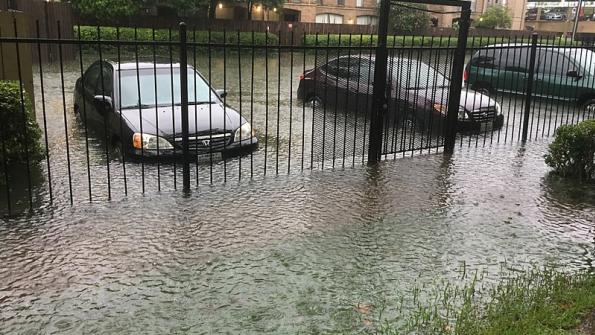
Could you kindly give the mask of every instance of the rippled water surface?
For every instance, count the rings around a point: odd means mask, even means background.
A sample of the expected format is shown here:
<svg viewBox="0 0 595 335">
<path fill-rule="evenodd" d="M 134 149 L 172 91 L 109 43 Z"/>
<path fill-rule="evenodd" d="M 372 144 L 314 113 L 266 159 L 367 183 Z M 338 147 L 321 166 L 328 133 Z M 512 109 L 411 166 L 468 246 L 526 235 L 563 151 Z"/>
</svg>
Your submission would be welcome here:
<svg viewBox="0 0 595 335">
<path fill-rule="evenodd" d="M 450 160 L 439 154 L 406 158 L 383 163 L 376 169 L 358 168 L 267 178 L 261 181 L 236 183 L 204 189 L 188 197 L 167 193 L 96 204 L 47 208 L 34 215 L 4 221 L 0 227 L 0 323 L 4 332 L 28 333 L 45 332 L 138 332 L 146 328 L 156 332 L 237 333 L 287 333 L 325 331 L 356 331 L 362 327 L 354 307 L 359 303 L 391 306 L 391 298 L 407 292 L 416 285 L 439 278 L 456 279 L 463 261 L 469 268 L 497 270 L 503 262 L 516 266 L 554 262 L 576 269 L 592 267 L 594 255 L 595 191 L 591 186 L 574 186 L 549 175 L 542 158 L 546 142 L 531 142 L 527 146 L 503 145 L 480 149 L 463 149 Z"/>
<path fill-rule="evenodd" d="M 209 166 L 193 168 L 193 181 L 198 174 L 201 186 L 187 197 L 174 189 L 172 165 L 161 166 L 126 163 L 128 196 L 124 195 L 123 165 L 118 161 L 105 159 L 100 137 L 89 136 L 88 164 L 83 125 L 72 114 L 71 95 L 78 64 L 67 64 L 65 95 L 67 110 L 63 111 L 59 71 L 49 68 L 45 76 L 52 181 L 48 180 L 45 162 L 33 173 L 34 212 L 27 213 L 27 191 L 16 186 L 12 191 L 14 207 L 22 213 L 0 222 L 0 333 L 180 333 L 283 334 L 331 332 L 342 333 L 366 332 L 368 326 L 397 316 L 397 300 L 417 287 L 440 280 L 458 282 L 461 268 L 487 271 L 486 281 L 494 280 L 502 266 L 518 268 L 535 264 L 558 263 L 569 269 L 592 268 L 595 255 L 595 187 L 562 180 L 550 174 L 542 159 L 549 140 L 530 141 L 526 146 L 516 143 L 496 143 L 499 134 L 463 139 L 453 158 L 434 153 L 382 162 L 377 168 L 337 163 L 335 170 L 309 171 L 309 139 L 311 119 L 287 99 L 277 102 L 275 93 L 266 100 L 262 67 L 255 70 L 254 125 L 261 134 L 270 121 L 269 173 L 263 177 L 263 147 L 253 155 L 255 179 L 250 180 L 250 157 L 227 161 L 228 181 L 209 186 Z M 67 175 L 64 115 L 67 121 L 72 180 Z M 283 73 L 293 78 L 294 90 L 301 64 L 288 68 L 283 60 Z M 375 306 L 363 322 L 357 305 Z M 237 88 L 230 82 L 230 103 L 237 107 Z M 111 201 L 107 201 L 107 166 L 111 167 Z M 215 181 L 221 181 L 222 162 L 215 164 Z M 243 105 L 248 111 L 251 92 L 243 91 Z M 283 98 L 292 92 L 285 81 L 279 93 Z M 88 170 L 91 174 L 92 203 L 88 203 Z M 147 191 L 142 195 L 140 174 L 144 172 Z M 300 166 L 303 146 L 306 169 L 302 172 Z M 36 91 L 38 119 L 41 123 L 39 95 Z M 53 186 L 53 203 L 49 203 L 49 184 Z M 280 176 L 275 176 L 276 158 L 280 163 Z M 69 186 L 73 186 L 73 206 L 70 205 Z M 358 142 L 357 161 L 364 143 Z"/>
</svg>

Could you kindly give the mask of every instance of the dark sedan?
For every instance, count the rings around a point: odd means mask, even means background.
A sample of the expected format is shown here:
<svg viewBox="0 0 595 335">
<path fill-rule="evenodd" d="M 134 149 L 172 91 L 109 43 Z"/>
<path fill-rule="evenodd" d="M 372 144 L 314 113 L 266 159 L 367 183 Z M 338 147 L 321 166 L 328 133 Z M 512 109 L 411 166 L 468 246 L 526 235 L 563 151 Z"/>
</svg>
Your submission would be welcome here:
<svg viewBox="0 0 595 335">
<path fill-rule="evenodd" d="M 390 57 L 388 62 L 389 110 L 393 116 L 411 121 L 421 128 L 440 132 L 446 116 L 446 106 L 450 81 L 438 71 L 421 61 L 404 58 Z M 374 73 L 374 56 L 342 56 L 314 69 L 309 70 L 301 75 L 297 96 L 307 104 L 320 104 L 332 109 L 360 112 L 371 110 Z M 486 95 L 464 89 L 461 93 L 457 127 L 461 131 L 480 131 L 501 128 L 504 120 L 499 104 Z"/>
<path fill-rule="evenodd" d="M 89 67 L 76 83 L 74 98 L 74 109 L 88 125 L 88 127 L 102 132 L 106 130 L 110 143 L 115 149 L 123 148 L 126 155 L 149 157 L 175 157 L 182 154 L 180 64 L 130 63 L 116 63 L 105 61 L 97 61 Z M 189 140 L 191 153 L 198 154 L 198 158 L 215 155 L 220 156 L 229 156 L 256 149 L 258 143 L 250 124 L 236 111 L 223 103 L 224 92 L 211 90 L 207 81 L 189 65 L 188 70 L 188 98 Z"/>
</svg>

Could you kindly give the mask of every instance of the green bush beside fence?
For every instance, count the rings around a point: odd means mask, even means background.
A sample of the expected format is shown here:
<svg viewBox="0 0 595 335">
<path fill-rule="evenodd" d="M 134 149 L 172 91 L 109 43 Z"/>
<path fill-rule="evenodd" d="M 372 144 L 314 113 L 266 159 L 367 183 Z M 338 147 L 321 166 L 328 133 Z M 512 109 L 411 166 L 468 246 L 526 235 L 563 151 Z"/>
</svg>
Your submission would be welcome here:
<svg viewBox="0 0 595 335">
<path fill-rule="evenodd" d="M 142 42 L 151 41 L 179 41 L 179 33 L 178 29 L 167 30 L 169 29 L 163 29 L 137 28 L 135 37 L 135 28 L 119 28 L 119 36 L 116 28 L 112 27 L 100 27 L 99 33 L 97 27 L 91 26 L 81 26 L 79 27 L 74 27 L 74 37 L 78 38 L 80 28 L 80 39 L 84 41 L 96 41 L 100 35 L 101 40 L 142 41 Z M 205 43 L 224 43 L 232 45 L 237 45 L 239 39 L 239 44 L 244 45 L 264 45 L 266 44 L 273 45 L 277 44 L 279 40 L 277 35 L 271 33 L 267 33 L 237 32 L 232 31 L 225 33 L 218 31 L 209 33 L 208 31 L 196 31 L 190 30 L 187 32 L 188 42 Z M 142 46 L 138 49 L 152 49 L 152 46 Z M 87 48 L 90 47 L 97 49 L 97 45 L 88 44 Z M 111 46 L 106 46 L 105 49 L 115 49 Z"/>
<path fill-rule="evenodd" d="M 582 180 L 595 179 L 595 120 L 587 120 L 575 125 L 561 125 L 556 132 L 555 140 L 550 144 L 548 153 L 545 157 L 546 163 L 553 168 L 555 172 L 563 176 L 574 177 L 578 178 Z"/>
<path fill-rule="evenodd" d="M 40 143 L 41 137 L 41 131 L 35 119 L 27 94 L 23 93 L 24 99 L 24 113 L 22 108 L 20 87 L 18 82 L 12 81 L 0 81 L 0 126 L 2 135 L 0 149 L 0 164 L 14 164 L 25 163 L 29 158 L 29 162 L 37 161 L 43 158 L 43 151 Z"/>
<path fill-rule="evenodd" d="M 337 35 L 339 34 L 321 35 L 306 35 L 305 40 L 305 45 L 310 46 L 350 46 L 374 46 L 377 42 L 377 35 Z M 422 47 L 456 47 L 458 41 L 458 37 L 450 36 L 388 36 L 387 43 L 388 47 L 397 46 Z M 477 36 L 468 38 L 467 43 L 467 48 L 476 48 L 495 44 L 516 43 L 530 43 L 530 37 L 519 38 L 499 37 L 481 37 Z M 540 44 L 555 45 L 576 45 L 576 43 L 564 38 L 544 38 L 539 41 Z"/>
</svg>

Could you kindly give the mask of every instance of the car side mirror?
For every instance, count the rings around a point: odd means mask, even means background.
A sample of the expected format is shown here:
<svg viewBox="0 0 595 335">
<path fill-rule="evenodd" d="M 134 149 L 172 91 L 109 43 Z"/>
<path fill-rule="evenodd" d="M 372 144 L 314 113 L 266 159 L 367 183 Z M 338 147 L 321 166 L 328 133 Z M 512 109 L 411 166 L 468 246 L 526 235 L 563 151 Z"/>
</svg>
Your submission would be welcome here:
<svg viewBox="0 0 595 335">
<path fill-rule="evenodd" d="M 582 76 L 578 73 L 579 72 L 575 70 L 571 70 L 567 72 L 567 76 L 570 77 L 578 79 L 582 78 Z"/>
<path fill-rule="evenodd" d="M 93 101 L 95 105 L 100 112 L 108 112 L 113 110 L 113 101 L 111 97 L 102 95 L 98 95 L 94 96 Z"/>
<path fill-rule="evenodd" d="M 221 98 L 225 98 L 227 96 L 227 92 L 223 89 L 219 89 L 215 90 L 215 93 Z"/>
</svg>

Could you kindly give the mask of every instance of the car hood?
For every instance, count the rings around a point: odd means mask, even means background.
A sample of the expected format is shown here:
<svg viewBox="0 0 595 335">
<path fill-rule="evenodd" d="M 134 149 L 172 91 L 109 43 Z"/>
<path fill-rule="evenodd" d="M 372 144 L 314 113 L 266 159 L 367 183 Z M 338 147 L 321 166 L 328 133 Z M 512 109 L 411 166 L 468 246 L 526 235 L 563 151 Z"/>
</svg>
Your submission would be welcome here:
<svg viewBox="0 0 595 335">
<path fill-rule="evenodd" d="M 446 104 L 448 100 L 449 88 L 429 88 L 425 89 L 415 89 L 406 91 L 409 95 L 408 101 L 415 97 L 420 105 L 422 102 L 430 103 L 435 103 Z M 468 89 L 461 89 L 460 106 L 462 106 L 468 111 L 476 110 L 481 108 L 496 107 L 496 102 L 488 96 Z"/>
<path fill-rule="evenodd" d="M 136 133 L 141 131 L 141 123 L 143 133 L 154 134 L 164 137 L 169 137 L 182 132 L 182 121 L 181 106 L 167 107 L 152 107 L 140 109 L 122 109 L 122 115 Z M 226 132 L 233 132 L 242 124 L 246 122 L 245 118 L 240 117 L 239 113 L 229 107 L 225 107 L 221 104 L 205 104 L 203 105 L 188 105 L 188 112 L 189 134 L 202 134 Z"/>
</svg>

